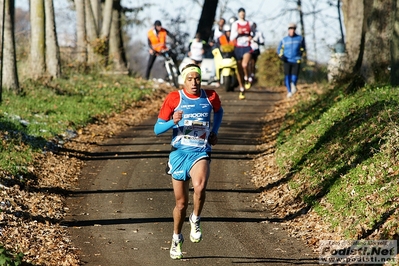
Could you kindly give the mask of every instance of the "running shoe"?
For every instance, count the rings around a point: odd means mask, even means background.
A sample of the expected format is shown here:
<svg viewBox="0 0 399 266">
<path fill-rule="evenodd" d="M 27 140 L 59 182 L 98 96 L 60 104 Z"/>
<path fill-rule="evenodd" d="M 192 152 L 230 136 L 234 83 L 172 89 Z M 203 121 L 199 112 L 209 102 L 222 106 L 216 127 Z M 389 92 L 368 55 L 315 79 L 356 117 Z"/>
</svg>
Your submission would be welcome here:
<svg viewBox="0 0 399 266">
<path fill-rule="evenodd" d="M 297 90 L 296 85 L 293 83 L 291 83 L 291 90 L 292 94 L 295 94 Z"/>
<path fill-rule="evenodd" d="M 245 80 L 244 85 L 245 89 L 248 90 L 251 88 L 251 83 L 247 80 Z"/>
<path fill-rule="evenodd" d="M 184 241 L 184 240 L 183 236 L 182 238 L 177 240 L 173 239 L 172 240 L 170 251 L 170 257 L 173 259 L 181 259 L 183 258 L 182 249 L 182 245 Z"/>
<path fill-rule="evenodd" d="M 290 92 L 288 93 L 287 94 L 287 98 L 291 98 L 292 97 L 292 93 Z"/>
<path fill-rule="evenodd" d="M 239 100 L 244 100 L 246 98 L 243 92 L 240 92 L 239 96 Z"/>
<path fill-rule="evenodd" d="M 200 220 L 196 221 L 192 221 L 191 216 L 192 218 L 192 213 L 189 218 L 190 223 L 191 227 L 190 238 L 191 242 L 197 243 L 201 241 L 202 239 L 202 231 L 200 227 Z"/>
</svg>

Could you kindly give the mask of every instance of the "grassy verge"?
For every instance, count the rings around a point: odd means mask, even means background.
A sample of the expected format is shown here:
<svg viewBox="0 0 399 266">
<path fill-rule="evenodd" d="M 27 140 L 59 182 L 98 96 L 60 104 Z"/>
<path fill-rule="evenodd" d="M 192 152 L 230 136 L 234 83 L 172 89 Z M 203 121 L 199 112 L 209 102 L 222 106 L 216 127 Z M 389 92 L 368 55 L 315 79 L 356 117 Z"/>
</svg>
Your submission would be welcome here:
<svg viewBox="0 0 399 266">
<path fill-rule="evenodd" d="M 288 185 L 292 197 L 303 202 L 306 206 L 310 207 L 330 226 L 328 230 L 348 239 L 359 239 L 371 237 L 382 239 L 397 239 L 399 235 L 398 209 L 399 205 L 399 110 L 399 97 L 398 88 L 386 87 L 365 87 L 352 94 L 343 94 L 344 89 L 335 88 L 320 96 L 312 95 L 311 99 L 296 106 L 287 114 L 277 141 L 276 162 Z"/>
<path fill-rule="evenodd" d="M 0 253 L 0 265 L 20 265 L 23 260 L 26 265 L 51 265 L 62 260 L 67 265 L 76 265 L 78 258 L 64 229 L 58 225 L 65 213 L 63 191 L 69 188 L 77 177 L 81 163 L 67 155 L 56 156 L 52 152 L 71 138 L 82 136 L 81 129 L 90 123 L 97 124 L 110 135 L 117 127 L 110 128 L 102 122 L 123 111 L 140 108 L 142 100 L 151 102 L 154 95 L 163 93 L 162 88 L 153 90 L 156 85 L 126 76 L 100 76 L 96 74 L 73 74 L 66 78 L 41 82 L 25 81 L 22 85 L 22 93 L 18 95 L 8 92 L 3 92 L 0 114 L 0 200 L 0 236 L 1 240 Z M 144 108 L 136 111 L 149 112 Z M 93 133 L 92 137 L 101 138 Z M 128 118 L 135 120 L 136 116 Z"/>
<path fill-rule="evenodd" d="M 33 158 L 32 154 L 46 148 L 46 146 L 54 144 L 48 142 L 55 138 L 57 143 L 74 136 L 76 130 L 101 117 L 109 115 L 115 112 L 119 112 L 134 102 L 142 99 L 152 91 L 146 84 L 127 76 L 116 76 L 80 75 L 76 74 L 68 78 L 45 82 L 37 82 L 27 81 L 22 84 L 23 93 L 19 95 L 7 92 L 3 92 L 3 100 L 0 113 L 0 131 L 2 142 L 0 149 L 0 168 L 3 172 L 11 175 L 22 174 L 26 171 L 25 167 Z"/>
</svg>

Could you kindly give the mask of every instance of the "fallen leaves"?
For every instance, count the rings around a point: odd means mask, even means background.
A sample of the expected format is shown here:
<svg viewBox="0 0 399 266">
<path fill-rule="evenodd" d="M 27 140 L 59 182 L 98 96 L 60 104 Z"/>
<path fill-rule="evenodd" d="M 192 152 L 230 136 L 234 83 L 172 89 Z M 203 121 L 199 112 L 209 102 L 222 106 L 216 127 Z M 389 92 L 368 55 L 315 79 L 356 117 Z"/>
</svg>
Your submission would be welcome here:
<svg viewBox="0 0 399 266">
<path fill-rule="evenodd" d="M 6 249 L 24 253 L 23 261 L 37 265 L 81 265 L 79 257 L 79 251 L 73 244 L 67 229 L 60 224 L 68 211 L 65 201 L 68 191 L 75 187 L 79 178 L 81 169 L 85 165 L 74 156 L 92 150 L 95 145 L 133 125 L 138 124 L 159 110 L 165 96 L 172 88 L 165 86 L 157 89 L 154 94 L 139 102 L 132 103 L 129 109 L 120 114 L 112 114 L 107 117 L 97 118 L 96 122 L 84 128 L 77 130 L 77 136 L 64 144 L 65 151 L 61 151 L 57 154 L 50 152 L 38 154 L 33 165 L 27 167 L 32 176 L 23 187 L 17 185 L 9 187 L 0 184 L 0 241 Z"/>
</svg>

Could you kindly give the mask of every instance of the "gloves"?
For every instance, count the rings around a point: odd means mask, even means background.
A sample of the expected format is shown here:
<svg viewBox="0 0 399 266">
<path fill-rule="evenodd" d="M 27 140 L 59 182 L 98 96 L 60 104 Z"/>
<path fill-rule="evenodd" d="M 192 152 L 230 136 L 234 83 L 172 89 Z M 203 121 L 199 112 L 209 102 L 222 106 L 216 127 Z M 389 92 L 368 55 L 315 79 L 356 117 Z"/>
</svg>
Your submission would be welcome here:
<svg viewBox="0 0 399 266">
<path fill-rule="evenodd" d="M 283 56 L 285 55 L 280 55 L 282 56 L 279 56 L 280 60 L 284 61 L 282 62 L 287 62 L 287 57 Z"/>
<path fill-rule="evenodd" d="M 217 134 L 216 134 L 213 132 L 211 132 L 208 138 L 208 142 L 212 145 L 216 145 L 218 141 Z"/>
</svg>

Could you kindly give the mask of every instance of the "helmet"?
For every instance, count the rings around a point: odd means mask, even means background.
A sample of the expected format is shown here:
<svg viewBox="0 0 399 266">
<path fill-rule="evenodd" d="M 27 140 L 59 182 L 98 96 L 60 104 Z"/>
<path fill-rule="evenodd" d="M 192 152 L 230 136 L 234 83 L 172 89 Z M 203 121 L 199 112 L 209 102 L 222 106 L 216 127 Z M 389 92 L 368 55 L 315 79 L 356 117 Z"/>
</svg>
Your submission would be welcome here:
<svg viewBox="0 0 399 266">
<path fill-rule="evenodd" d="M 237 20 L 237 17 L 234 16 L 229 19 L 229 23 L 231 24 Z"/>
<path fill-rule="evenodd" d="M 226 24 L 223 26 L 223 30 L 224 32 L 231 31 L 231 26 L 228 24 Z"/>
</svg>

